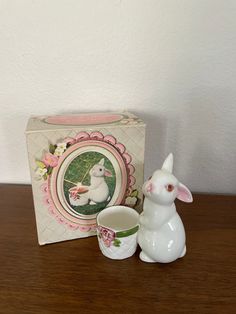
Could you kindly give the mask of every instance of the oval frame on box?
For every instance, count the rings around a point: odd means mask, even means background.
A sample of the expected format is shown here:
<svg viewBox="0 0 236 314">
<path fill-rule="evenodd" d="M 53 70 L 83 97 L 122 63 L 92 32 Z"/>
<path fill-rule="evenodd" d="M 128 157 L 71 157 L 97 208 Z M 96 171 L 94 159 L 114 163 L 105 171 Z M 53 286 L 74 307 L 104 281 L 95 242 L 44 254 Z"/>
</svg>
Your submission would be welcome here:
<svg viewBox="0 0 236 314">
<path fill-rule="evenodd" d="M 67 138 L 62 142 L 66 143 L 66 148 L 62 155 L 58 157 L 57 165 L 52 169 L 51 173 L 47 177 L 46 182 L 42 186 L 42 190 L 44 194 L 44 200 L 48 205 L 48 210 L 59 222 L 64 224 L 73 229 L 79 229 L 86 232 L 96 229 L 96 214 L 83 214 L 78 212 L 69 204 L 64 192 L 64 180 L 65 174 L 70 164 L 78 157 L 87 152 L 91 152 L 98 153 L 106 157 L 110 162 L 115 172 L 115 177 L 116 181 L 115 186 L 115 190 L 106 206 L 106 207 L 125 203 L 125 199 L 129 194 L 135 182 L 134 173 L 135 169 L 131 162 L 132 162 L 132 158 L 126 151 L 125 146 L 121 143 L 117 142 L 116 138 L 110 135 L 104 135 L 100 132 L 91 132 L 90 134 L 86 132 L 79 132 L 75 138 Z"/>
</svg>

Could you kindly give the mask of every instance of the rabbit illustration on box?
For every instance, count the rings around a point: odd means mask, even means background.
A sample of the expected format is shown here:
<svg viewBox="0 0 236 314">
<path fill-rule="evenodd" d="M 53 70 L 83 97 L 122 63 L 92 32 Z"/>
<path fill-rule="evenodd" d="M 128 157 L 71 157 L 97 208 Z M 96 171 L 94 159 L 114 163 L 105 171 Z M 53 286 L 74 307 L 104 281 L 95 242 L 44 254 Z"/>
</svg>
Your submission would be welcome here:
<svg viewBox="0 0 236 314">
<path fill-rule="evenodd" d="M 177 178 L 172 174 L 173 166 L 173 155 L 169 154 L 160 170 L 156 170 L 150 179 L 145 182 L 143 186 L 143 192 L 145 196 L 143 211 L 140 216 L 140 228 L 138 232 L 138 242 L 141 248 L 140 259 L 145 262 L 153 262 L 168 263 L 182 257 L 186 254 L 186 240 L 184 227 L 180 217 L 176 211 L 174 200 L 177 198 L 185 202 L 192 202 L 192 195 L 188 188 L 177 180 Z"/>
<path fill-rule="evenodd" d="M 111 177 L 112 173 L 107 169 L 105 168 L 104 163 L 104 157 L 99 162 L 92 167 L 89 172 L 90 178 L 90 186 L 83 185 L 79 181 L 76 186 L 71 188 L 69 198 L 71 205 L 76 206 L 80 206 L 88 204 L 92 205 L 106 201 L 109 201 L 110 198 L 108 185 L 105 180 L 105 177 Z"/>
</svg>

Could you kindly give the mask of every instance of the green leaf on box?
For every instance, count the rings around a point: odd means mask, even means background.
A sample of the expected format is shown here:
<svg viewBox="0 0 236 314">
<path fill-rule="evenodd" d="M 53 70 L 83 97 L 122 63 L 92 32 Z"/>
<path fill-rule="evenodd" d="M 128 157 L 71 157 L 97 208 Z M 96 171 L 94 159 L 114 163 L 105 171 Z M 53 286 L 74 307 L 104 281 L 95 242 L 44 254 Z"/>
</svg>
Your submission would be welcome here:
<svg viewBox="0 0 236 314">
<path fill-rule="evenodd" d="M 51 144 L 49 146 L 49 152 L 52 154 L 54 154 L 56 148 L 55 145 Z"/>
<path fill-rule="evenodd" d="M 53 167 L 48 167 L 48 171 L 47 172 L 49 176 L 52 172 L 53 168 Z"/>
<path fill-rule="evenodd" d="M 42 169 L 46 167 L 44 163 L 42 161 L 36 160 L 36 163 L 38 167 Z"/>
<path fill-rule="evenodd" d="M 129 195 L 132 197 L 137 197 L 138 195 L 138 191 L 137 190 L 133 190 L 131 194 Z"/>
</svg>

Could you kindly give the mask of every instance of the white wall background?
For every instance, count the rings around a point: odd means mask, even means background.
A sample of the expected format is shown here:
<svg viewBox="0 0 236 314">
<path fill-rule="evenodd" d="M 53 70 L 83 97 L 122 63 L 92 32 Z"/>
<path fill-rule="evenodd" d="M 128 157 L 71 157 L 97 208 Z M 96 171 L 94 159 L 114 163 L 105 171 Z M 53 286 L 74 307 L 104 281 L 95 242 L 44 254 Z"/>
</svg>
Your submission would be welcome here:
<svg viewBox="0 0 236 314">
<path fill-rule="evenodd" d="M 146 177 L 156 168 L 160 166 L 166 154 L 172 151 L 175 155 L 175 174 L 194 191 L 236 193 L 236 12 L 236 0 L 230 0 L 60 0 L 0 0 L 0 177 L 0 182 L 30 183 L 24 132 L 29 115 L 85 111 L 98 111 L 127 109 L 135 112 L 145 119 L 148 125 L 147 132 L 146 159 Z"/>
</svg>

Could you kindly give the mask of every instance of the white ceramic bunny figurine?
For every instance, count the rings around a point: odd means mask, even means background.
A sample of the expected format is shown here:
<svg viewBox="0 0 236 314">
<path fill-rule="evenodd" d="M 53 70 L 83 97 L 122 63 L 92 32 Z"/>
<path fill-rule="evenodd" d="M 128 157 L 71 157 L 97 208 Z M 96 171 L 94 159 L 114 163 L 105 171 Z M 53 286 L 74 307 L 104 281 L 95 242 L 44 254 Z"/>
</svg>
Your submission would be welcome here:
<svg viewBox="0 0 236 314">
<path fill-rule="evenodd" d="M 184 256 L 186 252 L 185 237 L 185 232 L 183 224 L 180 217 L 176 211 L 174 200 L 177 198 L 185 202 L 192 202 L 192 195 L 188 188 L 177 180 L 177 178 L 172 174 L 173 166 L 173 154 L 169 154 L 160 170 L 156 170 L 150 179 L 143 184 L 143 192 L 145 196 L 143 211 L 140 216 L 140 228 L 138 232 L 138 242 L 141 248 L 140 259 L 146 262 L 153 262 L 168 263 Z"/>
<path fill-rule="evenodd" d="M 71 188 L 69 198 L 71 205 L 76 206 L 80 206 L 89 204 L 91 205 L 104 202 L 110 200 L 109 189 L 104 177 L 111 177 L 112 173 L 107 169 L 105 168 L 104 163 L 105 161 L 103 157 L 98 163 L 93 166 L 89 172 L 90 178 L 90 186 L 83 185 L 79 182 L 76 187 Z"/>
</svg>

